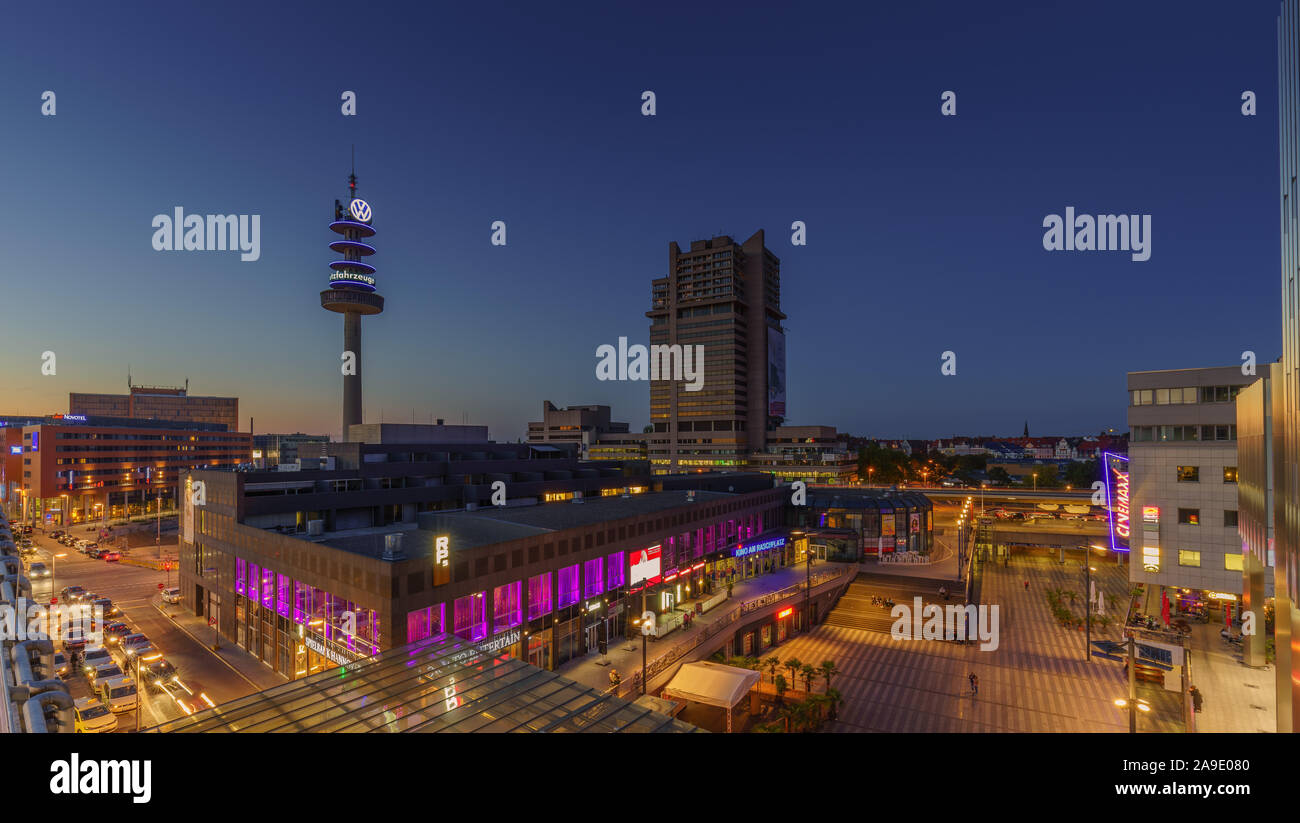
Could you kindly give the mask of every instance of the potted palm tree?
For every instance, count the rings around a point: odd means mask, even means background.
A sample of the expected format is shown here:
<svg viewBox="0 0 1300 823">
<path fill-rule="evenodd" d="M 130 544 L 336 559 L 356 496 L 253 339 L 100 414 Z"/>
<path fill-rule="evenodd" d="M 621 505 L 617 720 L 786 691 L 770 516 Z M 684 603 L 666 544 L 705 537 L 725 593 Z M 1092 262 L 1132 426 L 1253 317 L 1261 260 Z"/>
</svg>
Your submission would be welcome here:
<svg viewBox="0 0 1300 823">
<path fill-rule="evenodd" d="M 797 684 L 796 674 L 801 668 L 803 664 L 797 658 L 791 657 L 784 662 L 783 665 L 790 673 L 789 682 Z"/>
<path fill-rule="evenodd" d="M 806 694 L 812 695 L 812 682 L 818 677 L 818 669 L 811 664 L 803 664 L 800 669 L 800 673 L 804 681 Z"/>
<path fill-rule="evenodd" d="M 767 669 L 770 677 L 774 682 L 776 670 L 781 664 L 780 658 L 772 656 L 764 660 L 764 665 Z"/>
<path fill-rule="evenodd" d="M 786 680 L 784 676 L 779 674 L 775 676 L 774 687 L 777 697 L 777 706 L 784 706 L 784 695 L 789 688 Z"/>
</svg>

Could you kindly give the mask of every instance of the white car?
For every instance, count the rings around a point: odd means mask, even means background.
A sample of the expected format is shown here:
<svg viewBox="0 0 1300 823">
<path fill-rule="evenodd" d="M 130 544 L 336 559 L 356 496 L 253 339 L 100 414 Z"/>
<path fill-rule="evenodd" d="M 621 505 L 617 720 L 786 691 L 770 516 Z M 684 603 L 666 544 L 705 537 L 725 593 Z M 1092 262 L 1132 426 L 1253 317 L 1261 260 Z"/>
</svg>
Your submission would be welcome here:
<svg viewBox="0 0 1300 823">
<path fill-rule="evenodd" d="M 51 575 L 49 568 L 42 562 L 37 561 L 30 564 L 28 568 L 28 577 L 33 580 L 44 578 L 49 578 Z"/>
<path fill-rule="evenodd" d="M 135 683 L 131 678 L 123 676 L 104 680 L 96 682 L 96 691 L 102 702 L 114 713 L 128 712 L 135 709 L 138 697 Z"/>
<path fill-rule="evenodd" d="M 163 602 L 170 604 L 178 604 L 182 601 L 181 590 L 178 586 L 162 589 L 161 596 Z"/>
<path fill-rule="evenodd" d="M 75 723 L 75 730 L 79 733 L 104 733 L 116 731 L 117 726 L 117 718 L 100 702 L 93 698 L 79 698 L 74 701 Z"/>
</svg>

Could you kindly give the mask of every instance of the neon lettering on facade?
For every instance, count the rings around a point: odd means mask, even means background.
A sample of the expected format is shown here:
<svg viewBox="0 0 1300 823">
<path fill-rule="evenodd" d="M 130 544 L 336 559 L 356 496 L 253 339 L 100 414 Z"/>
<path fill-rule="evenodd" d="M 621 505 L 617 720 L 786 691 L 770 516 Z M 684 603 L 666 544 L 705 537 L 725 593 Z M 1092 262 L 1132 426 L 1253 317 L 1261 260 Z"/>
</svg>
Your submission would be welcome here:
<svg viewBox="0 0 1300 823">
<path fill-rule="evenodd" d="M 1106 490 L 1106 505 L 1108 512 L 1109 531 L 1111 550 L 1119 552 L 1130 552 L 1131 519 L 1130 510 L 1130 482 L 1127 468 L 1128 456 L 1112 453 L 1104 453 L 1104 474 Z"/>
</svg>

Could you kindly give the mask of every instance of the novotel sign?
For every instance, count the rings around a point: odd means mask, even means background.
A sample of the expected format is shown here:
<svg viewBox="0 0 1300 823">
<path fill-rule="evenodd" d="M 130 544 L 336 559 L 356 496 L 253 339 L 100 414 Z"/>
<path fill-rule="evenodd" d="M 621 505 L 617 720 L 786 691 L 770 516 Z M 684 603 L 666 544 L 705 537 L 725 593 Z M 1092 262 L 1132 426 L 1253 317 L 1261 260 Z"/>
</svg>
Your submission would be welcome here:
<svg viewBox="0 0 1300 823">
<path fill-rule="evenodd" d="M 784 536 L 778 537 L 742 545 L 737 547 L 733 552 L 733 557 L 745 557 L 756 553 L 773 549 L 777 549 L 785 547 L 788 539 Z"/>
</svg>

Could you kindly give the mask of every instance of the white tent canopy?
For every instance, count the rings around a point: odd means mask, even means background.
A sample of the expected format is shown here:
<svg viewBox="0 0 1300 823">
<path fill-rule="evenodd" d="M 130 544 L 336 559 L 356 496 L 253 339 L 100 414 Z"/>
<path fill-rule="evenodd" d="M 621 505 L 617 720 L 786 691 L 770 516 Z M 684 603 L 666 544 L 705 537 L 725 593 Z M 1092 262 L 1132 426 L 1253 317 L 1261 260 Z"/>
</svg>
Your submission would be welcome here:
<svg viewBox="0 0 1300 823">
<path fill-rule="evenodd" d="M 761 677 L 759 672 L 706 661 L 684 664 L 663 691 L 663 695 L 723 708 L 729 710 L 742 701 Z"/>
</svg>

